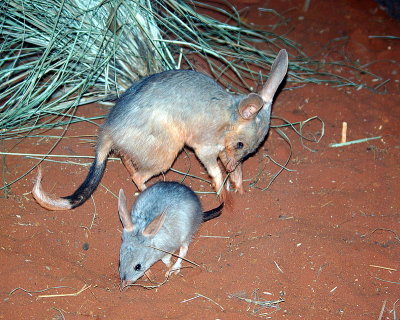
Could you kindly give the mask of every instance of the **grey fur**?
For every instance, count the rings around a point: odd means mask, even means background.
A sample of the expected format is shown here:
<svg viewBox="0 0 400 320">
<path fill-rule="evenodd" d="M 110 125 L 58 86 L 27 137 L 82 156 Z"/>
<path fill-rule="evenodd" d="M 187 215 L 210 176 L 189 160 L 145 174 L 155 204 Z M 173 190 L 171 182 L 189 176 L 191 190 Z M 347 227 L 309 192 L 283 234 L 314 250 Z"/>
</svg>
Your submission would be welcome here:
<svg viewBox="0 0 400 320">
<path fill-rule="evenodd" d="M 181 150 L 186 145 L 192 148 L 212 179 L 214 190 L 220 191 L 223 183 L 223 175 L 218 162 L 218 157 L 230 174 L 230 179 L 237 191 L 243 194 L 241 163 L 245 157 L 254 152 L 266 137 L 269 127 L 272 100 L 287 71 L 288 57 L 285 50 L 280 50 L 272 67 L 270 76 L 259 94 L 239 95 L 230 94 L 209 77 L 201 73 L 188 70 L 175 70 L 163 72 L 146 77 L 137 82 L 124 93 L 110 112 L 99 135 L 96 152 L 96 157 L 84 182 L 71 196 L 55 199 L 50 197 L 40 189 L 40 179 L 38 179 L 32 193 L 40 205 L 51 210 L 63 210 L 79 206 L 89 198 L 100 182 L 108 155 L 111 150 L 119 153 L 134 182 L 142 192 L 146 187 L 145 182 L 152 177 L 168 170 Z"/>
<path fill-rule="evenodd" d="M 141 193 L 134 204 L 130 214 L 126 207 L 126 202 L 123 190 L 120 191 L 118 207 L 121 221 L 124 227 L 120 252 L 120 276 L 123 287 L 134 282 L 139 278 L 156 262 L 161 259 L 169 267 L 171 272 L 179 272 L 180 264 L 180 258 L 172 268 L 169 262 L 170 254 L 163 251 L 173 252 L 180 248 L 180 255 L 185 255 L 193 236 L 202 222 L 211 213 L 216 213 L 212 210 L 203 213 L 199 199 L 191 189 L 184 185 L 176 182 L 158 182 Z M 151 235 L 144 235 L 150 224 L 163 214 L 165 215 L 165 220 L 157 230 Z M 134 269 L 140 264 L 139 270 Z M 219 213 L 223 207 L 219 206 Z M 153 248 L 165 250 L 161 251 Z"/>
</svg>

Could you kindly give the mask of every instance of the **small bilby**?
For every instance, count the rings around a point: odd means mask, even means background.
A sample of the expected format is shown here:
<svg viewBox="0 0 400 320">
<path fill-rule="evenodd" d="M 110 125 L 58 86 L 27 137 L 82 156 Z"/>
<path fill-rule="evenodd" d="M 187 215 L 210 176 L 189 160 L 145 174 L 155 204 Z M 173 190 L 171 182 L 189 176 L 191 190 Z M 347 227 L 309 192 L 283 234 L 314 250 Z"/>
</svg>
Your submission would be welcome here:
<svg viewBox="0 0 400 320">
<path fill-rule="evenodd" d="M 173 70 L 150 75 L 133 84 L 120 98 L 110 112 L 99 133 L 96 150 L 96 155 L 85 180 L 72 195 L 60 198 L 51 198 L 41 188 L 41 172 L 39 171 L 32 193 L 34 197 L 41 206 L 50 210 L 65 210 L 77 207 L 86 201 L 97 187 L 105 170 L 106 161 L 111 150 L 119 154 L 138 189 L 142 191 L 146 188 L 145 182 L 152 177 L 169 169 L 180 151 L 186 145 L 192 148 L 211 176 L 214 189 L 220 191 L 223 183 L 223 175 L 218 163 L 218 157 L 229 174 L 234 188 L 243 194 L 241 161 L 248 155 L 256 150 L 267 134 L 269 127 L 272 100 L 280 84 L 286 75 L 288 66 L 288 56 L 286 50 L 281 50 L 274 61 L 269 78 L 259 93 L 251 93 L 247 95 L 236 95 L 230 94 L 209 77 L 201 73 L 189 70 Z"/>
<path fill-rule="evenodd" d="M 118 210 L 123 227 L 122 242 L 120 250 L 120 264 L 119 269 L 122 288 L 134 283 L 138 279 L 157 261 L 162 260 L 169 268 L 167 275 L 171 273 L 179 273 L 182 260 L 186 255 L 193 236 L 198 229 L 201 223 L 217 217 L 221 214 L 223 204 L 203 213 L 200 201 L 196 195 L 188 186 L 175 182 L 157 182 L 141 193 L 134 204 L 130 213 L 127 208 L 125 195 L 122 188 L 119 193 Z M 171 262 L 172 254 L 179 249 L 179 257 L 173 266 Z"/>
</svg>

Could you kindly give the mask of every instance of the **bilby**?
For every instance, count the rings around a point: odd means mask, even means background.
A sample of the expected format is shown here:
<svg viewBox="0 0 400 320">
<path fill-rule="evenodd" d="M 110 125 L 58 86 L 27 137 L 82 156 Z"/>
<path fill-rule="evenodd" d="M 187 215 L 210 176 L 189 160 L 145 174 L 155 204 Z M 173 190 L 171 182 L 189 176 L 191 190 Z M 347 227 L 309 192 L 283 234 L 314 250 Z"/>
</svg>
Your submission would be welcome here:
<svg viewBox="0 0 400 320">
<path fill-rule="evenodd" d="M 128 210 L 125 195 L 122 188 L 119 193 L 118 210 L 123 227 L 122 242 L 120 250 L 120 262 L 119 269 L 122 288 L 134 283 L 138 279 L 158 260 L 162 260 L 169 268 L 167 275 L 180 272 L 181 264 L 188 250 L 189 245 L 201 223 L 220 216 L 224 204 L 203 213 L 200 201 L 196 195 L 188 186 L 175 182 L 157 182 L 140 194 L 133 206 L 131 211 Z M 171 262 L 172 254 L 179 249 L 179 256 L 173 266 Z"/>
<path fill-rule="evenodd" d="M 219 158 L 230 176 L 234 189 L 243 193 L 241 161 L 248 155 L 256 150 L 267 134 L 269 127 L 272 100 L 287 71 L 288 65 L 288 56 L 286 50 L 281 50 L 274 61 L 269 78 L 259 93 L 251 93 L 247 95 L 236 95 L 230 94 L 209 77 L 201 73 L 189 70 L 173 70 L 150 75 L 133 84 L 120 98 L 110 112 L 99 133 L 96 150 L 96 155 L 85 180 L 72 195 L 60 198 L 51 198 L 41 188 L 41 172 L 39 171 L 32 193 L 34 197 L 41 206 L 50 210 L 64 210 L 74 208 L 85 202 L 95 190 L 102 178 L 110 150 L 118 153 L 139 190 L 144 190 L 146 181 L 152 177 L 169 169 L 180 151 L 186 145 L 192 148 L 211 176 L 214 189 L 218 191 L 222 189 L 223 179 L 222 171 L 218 163 Z"/>
</svg>

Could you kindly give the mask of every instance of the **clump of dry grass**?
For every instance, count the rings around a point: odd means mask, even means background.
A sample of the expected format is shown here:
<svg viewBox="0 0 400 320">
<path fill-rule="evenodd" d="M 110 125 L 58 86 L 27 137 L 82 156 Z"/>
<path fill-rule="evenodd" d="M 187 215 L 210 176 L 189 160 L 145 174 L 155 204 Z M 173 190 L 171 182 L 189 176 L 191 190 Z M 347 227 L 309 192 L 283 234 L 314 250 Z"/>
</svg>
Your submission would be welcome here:
<svg viewBox="0 0 400 320">
<path fill-rule="evenodd" d="M 55 0 L 51 1 L 33 0 L 5 0 L 0 2 L 0 99 L 2 103 L 0 119 L 0 139 L 18 136 L 25 136 L 35 129 L 46 129 L 78 121 L 89 121 L 75 116 L 76 107 L 84 104 L 114 99 L 137 79 L 145 75 L 168 69 L 178 68 L 183 64 L 189 68 L 194 68 L 194 59 L 204 61 L 215 79 L 230 88 L 251 91 L 262 75 L 267 74 L 277 52 L 284 47 L 291 53 L 288 81 L 296 84 L 313 83 L 326 83 L 355 86 L 359 85 L 337 75 L 321 71 L 324 64 L 307 58 L 296 43 L 278 34 L 246 24 L 234 7 L 226 3 L 221 9 L 198 1 L 168 0 L 111 0 L 107 1 L 93 0 Z M 199 9 L 215 11 L 221 18 L 221 22 L 205 14 L 199 13 Z M 255 45 L 261 43 L 265 49 L 261 50 Z M 269 14 L 278 15 L 272 9 Z"/>
</svg>

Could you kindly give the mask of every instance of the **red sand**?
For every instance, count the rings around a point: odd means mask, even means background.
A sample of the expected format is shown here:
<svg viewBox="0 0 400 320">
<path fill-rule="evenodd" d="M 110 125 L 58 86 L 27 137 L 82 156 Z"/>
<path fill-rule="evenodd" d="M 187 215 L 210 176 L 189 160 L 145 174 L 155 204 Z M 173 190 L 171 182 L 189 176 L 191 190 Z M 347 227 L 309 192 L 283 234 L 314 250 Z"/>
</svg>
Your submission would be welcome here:
<svg viewBox="0 0 400 320">
<path fill-rule="evenodd" d="M 269 15 L 256 9 L 263 6 L 273 6 L 286 17 L 291 18 L 288 37 L 302 44 L 304 51 L 317 59 L 346 57 L 364 64 L 376 61 L 368 69 L 391 81 L 379 89 L 387 94 L 378 94 L 365 89 L 344 88 L 310 85 L 300 89 L 283 91 L 275 101 L 273 113 L 294 122 L 318 115 L 325 123 L 325 136 L 319 144 L 307 144 L 319 151 L 311 152 L 303 148 L 293 131 L 286 130 L 293 143 L 293 156 L 288 166 L 293 172 L 284 171 L 266 192 L 251 187 L 246 181 L 244 196 L 234 194 L 233 211 L 227 211 L 219 218 L 203 225 L 190 247 L 187 258 L 199 264 L 201 268 L 185 263 L 181 275 L 171 277 L 167 283 L 155 290 L 132 287 L 121 293 L 119 289 L 118 264 L 121 228 L 117 213 L 117 200 L 111 193 L 117 194 L 121 186 L 127 191 L 129 201 L 133 201 L 136 190 L 122 164 L 117 161 L 110 161 L 101 185 L 88 202 L 73 211 L 51 212 L 39 207 L 30 194 L 34 173 L 30 174 L 12 186 L 7 198 L 2 198 L 0 267 L 1 319 L 64 319 L 136 319 L 252 319 L 252 310 L 258 315 L 275 311 L 231 297 L 235 295 L 259 301 L 284 299 L 277 311 L 271 315 L 273 319 L 377 319 L 384 304 L 383 319 L 394 319 L 394 304 L 400 297 L 399 159 L 400 151 L 399 40 L 369 39 L 369 35 L 399 35 L 400 23 L 387 16 L 374 1 L 312 1 L 308 12 L 302 12 L 303 0 L 281 0 L 277 1 L 242 1 L 238 8 L 249 7 L 248 21 L 269 24 Z M 278 168 L 264 157 L 266 151 L 282 164 L 288 156 L 288 146 L 273 130 L 264 146 L 244 164 L 244 179 L 251 179 L 258 173 L 260 166 L 266 165 L 258 185 L 263 186 Z M 82 181 L 88 170 L 81 166 L 47 162 L 43 165 L 45 190 L 60 196 L 70 194 Z M 2 161 L 2 182 L 10 182 L 35 164 L 37 160 L 6 155 Z M 18 144 L 14 141 L 4 141 L 2 149 L 14 152 L 45 153 L 55 140 L 27 139 Z M 93 155 L 93 146 L 75 138 L 62 140 L 53 153 L 58 154 Z M 340 148 L 330 148 L 329 143 L 340 142 L 342 121 L 348 122 L 347 140 L 378 136 L 382 139 Z M 67 136 L 95 134 L 97 127 L 78 123 L 67 132 Z M 77 293 L 85 284 L 91 287 L 76 296 L 37 299 L 40 294 Z M 208 177 L 194 155 L 189 153 L 192 174 Z M 105 114 L 107 107 L 82 107 L 80 115 Z M 211 186 L 189 178 L 186 182 L 196 190 L 211 191 Z M 159 262 L 152 269 L 154 279 L 162 282 L 165 266 Z M 205 210 L 218 203 L 211 194 L 201 197 Z M 188 158 L 181 153 L 174 167 L 186 171 Z M 29 294 L 21 289 L 11 292 L 15 288 L 35 291 L 62 286 L 70 287 Z M 347 35 L 350 41 L 327 44 L 329 40 Z M 164 177 L 168 180 L 181 179 L 179 175 L 170 172 Z M 312 123 L 307 132 L 319 131 L 318 123 Z M 163 178 L 157 176 L 150 183 Z"/>
</svg>

